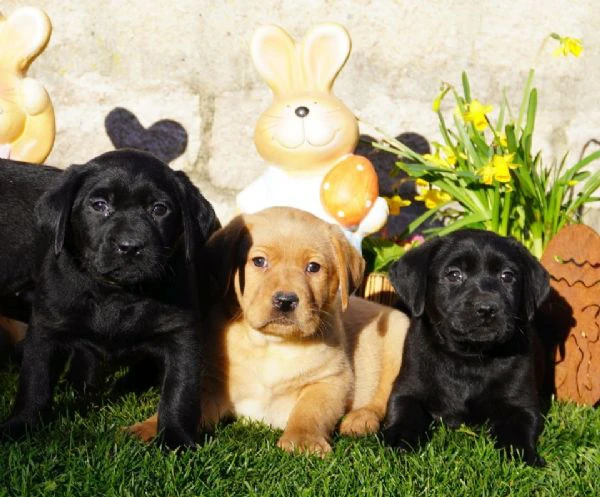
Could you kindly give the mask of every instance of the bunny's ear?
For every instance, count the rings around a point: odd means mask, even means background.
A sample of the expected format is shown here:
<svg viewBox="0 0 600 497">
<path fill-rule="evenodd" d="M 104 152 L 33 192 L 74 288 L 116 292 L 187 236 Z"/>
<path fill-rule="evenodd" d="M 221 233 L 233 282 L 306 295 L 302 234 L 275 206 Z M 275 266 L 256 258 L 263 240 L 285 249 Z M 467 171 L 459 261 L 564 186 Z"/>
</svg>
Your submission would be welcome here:
<svg viewBox="0 0 600 497">
<path fill-rule="evenodd" d="M 299 86 L 299 77 L 295 42 L 286 31 L 275 25 L 266 25 L 258 28 L 254 33 L 251 44 L 251 55 L 254 63 L 259 73 L 275 94 L 288 93 Z"/>
<path fill-rule="evenodd" d="M 333 23 L 327 23 L 316 26 L 303 39 L 302 59 L 306 80 L 310 89 L 327 92 L 331 92 L 332 87 L 335 79 L 347 60 L 351 50 L 351 41 L 348 33 L 341 25 Z"/>
<path fill-rule="evenodd" d="M 41 9 L 33 7 L 24 7 L 16 11 L 7 18 L 0 17 L 0 68 L 15 71 L 25 72 L 33 60 L 45 47 L 49 40 L 52 28 L 49 18 Z"/>
</svg>

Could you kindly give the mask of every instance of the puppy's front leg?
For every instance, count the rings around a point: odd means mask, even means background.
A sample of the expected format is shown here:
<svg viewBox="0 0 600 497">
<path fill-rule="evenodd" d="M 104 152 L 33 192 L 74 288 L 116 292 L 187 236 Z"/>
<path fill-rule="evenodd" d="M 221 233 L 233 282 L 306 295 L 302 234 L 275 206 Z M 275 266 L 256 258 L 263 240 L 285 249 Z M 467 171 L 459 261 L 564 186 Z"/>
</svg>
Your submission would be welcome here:
<svg viewBox="0 0 600 497">
<path fill-rule="evenodd" d="M 331 451 L 330 437 L 339 419 L 343 416 L 348 400 L 348 385 L 351 385 L 351 380 L 337 377 L 332 381 L 324 381 L 305 386 L 300 396 L 290 415 L 284 432 L 277 443 L 279 447 L 288 452 L 300 451 L 312 453 L 322 456 Z"/>
<path fill-rule="evenodd" d="M 98 391 L 101 385 L 101 381 L 103 377 L 103 372 L 101 366 L 102 362 L 96 353 L 91 349 L 84 346 L 75 348 L 71 355 L 70 367 L 67 374 L 67 378 L 69 382 L 78 393 L 83 396 L 90 393 Z"/>
<path fill-rule="evenodd" d="M 511 456 L 511 448 L 522 453 L 523 460 L 528 464 L 534 466 L 544 466 L 545 462 L 543 458 L 537 454 L 537 440 L 543 428 L 543 419 L 538 409 L 532 408 L 524 408 L 520 406 L 498 406 L 490 420 L 492 433 L 495 437 L 497 446 L 502 449 Z"/>
<path fill-rule="evenodd" d="M 174 332 L 176 338 L 164 344 L 163 354 L 164 374 L 158 411 L 158 426 L 159 438 L 167 447 L 174 449 L 183 446 L 191 447 L 195 445 L 200 414 L 200 350 L 198 332 L 193 328 Z"/>
<path fill-rule="evenodd" d="M 430 427 L 433 421 L 432 417 L 420 400 L 414 397 L 402 395 L 395 395 L 393 392 L 389 401 L 387 414 L 383 424 L 383 429 L 382 433 L 384 443 L 396 448 L 407 449 L 416 449 L 424 440 L 427 436 Z"/>
<path fill-rule="evenodd" d="M 16 397 L 12 412 L 7 420 L 0 425 L 0 438 L 8 437 L 15 439 L 22 437 L 28 429 L 37 424 L 41 416 L 50 404 L 54 387 L 64 364 L 64 357 L 57 351 L 53 340 L 41 338 L 42 333 L 30 326 L 27 336 L 23 343 L 23 356 Z"/>
</svg>

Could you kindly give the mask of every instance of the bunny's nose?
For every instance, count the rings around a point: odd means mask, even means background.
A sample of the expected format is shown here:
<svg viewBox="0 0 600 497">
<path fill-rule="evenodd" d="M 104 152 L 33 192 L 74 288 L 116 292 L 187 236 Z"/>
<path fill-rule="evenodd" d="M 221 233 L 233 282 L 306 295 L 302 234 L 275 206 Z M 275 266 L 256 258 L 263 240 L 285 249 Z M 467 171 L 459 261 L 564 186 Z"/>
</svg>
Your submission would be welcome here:
<svg viewBox="0 0 600 497">
<path fill-rule="evenodd" d="M 295 113 L 298 117 L 303 118 L 307 115 L 309 114 L 309 110 L 307 107 L 303 106 L 300 106 L 295 109 Z"/>
</svg>

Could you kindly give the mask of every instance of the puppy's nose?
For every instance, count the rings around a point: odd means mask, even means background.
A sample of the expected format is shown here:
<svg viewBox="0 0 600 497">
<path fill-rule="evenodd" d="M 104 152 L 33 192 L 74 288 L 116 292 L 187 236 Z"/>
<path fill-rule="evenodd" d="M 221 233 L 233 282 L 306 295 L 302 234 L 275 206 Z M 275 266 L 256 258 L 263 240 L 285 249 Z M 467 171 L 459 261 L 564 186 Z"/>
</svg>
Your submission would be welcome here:
<svg viewBox="0 0 600 497">
<path fill-rule="evenodd" d="M 475 305 L 475 310 L 478 316 L 484 318 L 489 318 L 494 317 L 498 310 L 498 306 L 495 302 L 491 301 L 477 301 L 473 304 Z"/>
<path fill-rule="evenodd" d="M 115 244 L 117 253 L 121 255 L 135 255 L 139 254 L 142 250 L 144 246 L 143 241 L 133 238 L 125 238 L 118 240 Z"/>
<path fill-rule="evenodd" d="M 299 298 L 297 294 L 293 292 L 288 292 L 278 291 L 273 295 L 272 300 L 273 307 L 281 311 L 286 312 L 293 310 L 296 308 L 299 302 Z"/>
<path fill-rule="evenodd" d="M 299 117 L 303 118 L 307 115 L 309 114 L 309 110 L 307 107 L 303 106 L 300 106 L 295 109 L 295 114 Z"/>
</svg>

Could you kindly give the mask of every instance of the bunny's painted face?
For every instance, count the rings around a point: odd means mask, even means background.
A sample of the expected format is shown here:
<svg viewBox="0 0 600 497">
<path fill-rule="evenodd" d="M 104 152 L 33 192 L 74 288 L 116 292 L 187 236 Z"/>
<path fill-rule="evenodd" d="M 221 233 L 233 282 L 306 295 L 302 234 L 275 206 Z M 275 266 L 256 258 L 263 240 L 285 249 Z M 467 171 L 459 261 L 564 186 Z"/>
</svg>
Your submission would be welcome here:
<svg viewBox="0 0 600 497">
<path fill-rule="evenodd" d="M 316 165 L 326 164 L 348 153 L 352 153 L 357 144 L 358 132 L 357 121 L 349 109 L 338 99 L 330 95 L 309 95 L 297 97 L 281 98 L 262 114 L 257 123 L 255 133 L 255 140 L 258 152 L 269 162 L 276 163 L 290 169 L 306 168 L 307 161 Z"/>
</svg>

